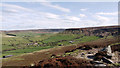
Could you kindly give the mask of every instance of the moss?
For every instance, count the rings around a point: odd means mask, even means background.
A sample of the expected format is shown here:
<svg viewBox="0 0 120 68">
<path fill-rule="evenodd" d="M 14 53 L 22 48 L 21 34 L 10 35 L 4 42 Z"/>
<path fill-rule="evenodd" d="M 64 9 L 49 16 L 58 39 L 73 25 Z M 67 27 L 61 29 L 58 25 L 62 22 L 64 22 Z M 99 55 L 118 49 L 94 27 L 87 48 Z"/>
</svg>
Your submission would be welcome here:
<svg viewBox="0 0 120 68">
<path fill-rule="evenodd" d="M 115 43 L 113 44 L 109 45 L 111 46 L 116 45 L 120 44 L 120 43 Z"/>
<path fill-rule="evenodd" d="M 113 65 L 117 66 L 120 66 L 120 63 L 116 63 Z"/>
<path fill-rule="evenodd" d="M 55 56 L 51 56 L 51 58 L 55 58 Z"/>
<path fill-rule="evenodd" d="M 62 57 L 65 57 L 67 55 L 63 54 Z"/>
<path fill-rule="evenodd" d="M 74 53 L 79 52 L 79 50 L 75 50 Z"/>
</svg>

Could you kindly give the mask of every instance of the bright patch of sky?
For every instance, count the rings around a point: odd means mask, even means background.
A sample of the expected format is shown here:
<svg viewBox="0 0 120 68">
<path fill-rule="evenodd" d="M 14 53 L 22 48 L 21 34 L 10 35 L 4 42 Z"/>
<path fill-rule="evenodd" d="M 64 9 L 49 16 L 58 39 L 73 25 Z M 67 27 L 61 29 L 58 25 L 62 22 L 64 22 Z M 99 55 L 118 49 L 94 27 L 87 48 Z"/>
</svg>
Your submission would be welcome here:
<svg viewBox="0 0 120 68">
<path fill-rule="evenodd" d="M 77 28 L 88 27 L 105 26 L 118 25 L 118 3 L 116 2 L 6 2 L 1 4 L 3 5 L 1 6 L 0 7 L 2 7 L 2 16 L 0 16 L 1 19 L 2 17 L 2 29 L 0 29 L 1 30 L 15 30 L 32 29 L 44 29 L 67 28 Z"/>
</svg>

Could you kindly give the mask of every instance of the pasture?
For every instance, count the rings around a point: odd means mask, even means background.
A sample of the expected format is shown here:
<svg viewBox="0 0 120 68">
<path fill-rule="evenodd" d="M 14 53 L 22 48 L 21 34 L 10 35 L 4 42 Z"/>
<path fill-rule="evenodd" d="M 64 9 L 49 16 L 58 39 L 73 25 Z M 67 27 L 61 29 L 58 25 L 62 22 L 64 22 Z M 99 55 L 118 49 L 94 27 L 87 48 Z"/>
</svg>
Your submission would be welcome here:
<svg viewBox="0 0 120 68">
<path fill-rule="evenodd" d="M 2 33 L 2 49 L 3 53 L 2 54 L 3 56 L 10 55 L 18 55 L 26 53 L 28 53 L 41 50 L 43 49 L 47 49 L 59 46 L 63 46 L 76 44 L 86 42 L 95 40 L 99 39 L 99 37 L 93 36 L 85 36 L 82 34 L 68 34 L 52 33 L 43 33 L 27 32 L 16 32 L 18 33 L 12 32 L 14 33 L 10 33 L 15 35 L 17 36 L 13 36 L 11 37 L 10 35 L 10 37 L 4 33 Z"/>
</svg>

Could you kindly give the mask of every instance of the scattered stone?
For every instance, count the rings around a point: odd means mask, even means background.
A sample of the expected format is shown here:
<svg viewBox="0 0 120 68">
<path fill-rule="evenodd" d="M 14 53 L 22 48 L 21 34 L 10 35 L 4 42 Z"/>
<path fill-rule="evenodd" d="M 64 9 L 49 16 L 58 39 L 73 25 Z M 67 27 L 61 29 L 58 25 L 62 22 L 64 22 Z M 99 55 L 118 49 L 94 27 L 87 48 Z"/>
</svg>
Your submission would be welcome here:
<svg viewBox="0 0 120 68">
<path fill-rule="evenodd" d="M 110 64 L 113 64 L 114 62 L 112 60 L 108 59 L 105 57 L 102 58 L 103 62 Z"/>
<path fill-rule="evenodd" d="M 69 41 L 69 43 L 73 43 L 75 41 Z"/>
<path fill-rule="evenodd" d="M 112 55 L 106 55 L 106 58 L 111 59 L 112 57 Z"/>
<path fill-rule="evenodd" d="M 95 64 L 95 66 L 107 66 L 104 64 Z"/>
<path fill-rule="evenodd" d="M 31 64 L 31 66 L 35 66 L 35 64 Z"/>
<path fill-rule="evenodd" d="M 85 55 L 83 52 L 81 55 Z"/>
<path fill-rule="evenodd" d="M 58 46 L 63 46 L 63 44 L 59 44 Z"/>
<path fill-rule="evenodd" d="M 89 45 L 85 45 L 80 49 L 84 50 L 88 50 L 92 49 Z"/>
<path fill-rule="evenodd" d="M 93 54 L 90 52 L 88 52 L 88 54 Z"/>
<path fill-rule="evenodd" d="M 86 55 L 83 53 L 82 52 L 81 57 L 84 57 Z"/>
<path fill-rule="evenodd" d="M 88 55 L 87 58 L 92 59 L 94 59 L 94 55 L 92 54 L 90 55 Z"/>
<path fill-rule="evenodd" d="M 107 48 L 107 51 L 110 55 L 112 52 L 110 44 Z"/>
<path fill-rule="evenodd" d="M 103 62 L 99 61 L 94 61 L 95 64 L 103 64 Z"/>
</svg>

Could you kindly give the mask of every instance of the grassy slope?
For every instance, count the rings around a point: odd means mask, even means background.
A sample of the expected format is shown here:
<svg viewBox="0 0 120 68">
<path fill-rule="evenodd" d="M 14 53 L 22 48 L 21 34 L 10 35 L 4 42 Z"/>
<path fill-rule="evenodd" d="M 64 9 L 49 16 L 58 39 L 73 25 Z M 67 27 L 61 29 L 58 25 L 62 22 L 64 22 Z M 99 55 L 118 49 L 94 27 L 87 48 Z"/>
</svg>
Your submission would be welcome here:
<svg viewBox="0 0 120 68">
<path fill-rule="evenodd" d="M 45 39 L 52 35 L 55 35 L 53 34 L 48 33 L 50 34 L 46 33 L 48 34 L 31 33 L 33 32 L 29 33 L 25 33 L 19 32 L 21 33 L 16 33 L 17 36 L 13 37 L 6 37 L 6 35 L 4 34 L 2 34 L 2 39 L 3 37 L 2 42 L 2 50 L 8 50 L 13 49 L 17 49 L 17 50 L 4 52 L 3 51 L 3 55 L 8 55 L 12 53 L 10 53 L 11 51 L 14 56 L 14 52 L 17 51 L 16 54 L 19 50 L 20 52 L 18 53 L 22 52 L 20 53 L 31 52 L 35 50 L 35 49 L 38 50 L 45 49 L 45 47 L 40 47 L 39 48 L 32 46 L 34 45 L 29 46 L 25 46 L 29 43 L 33 43 L 28 40 L 32 40 L 33 42 L 36 41 Z M 46 47 L 47 48 L 51 47 L 49 46 L 50 47 Z M 34 48 L 29 48 L 32 47 Z"/>
<path fill-rule="evenodd" d="M 28 33 L 23 32 L 25 33 L 23 33 L 19 32 L 21 33 L 16 33 L 17 36 L 15 37 L 5 37 L 5 34 L 3 34 L 3 41 L 2 41 L 4 45 L 3 44 L 3 48 L 2 50 L 6 50 L 10 49 L 8 50 L 12 49 L 16 49 L 17 50 L 5 51 L 3 53 L 3 55 L 17 55 L 26 53 L 30 53 L 31 52 L 40 50 L 45 49 L 52 48 L 58 46 L 59 44 L 68 45 L 81 43 L 95 40 L 99 39 L 98 37 L 94 36 L 85 36 L 78 34 L 51 34 L 45 33 L 47 34 L 35 33 L 30 32 Z M 27 43 L 32 43 L 28 40 L 32 40 L 33 42 L 41 40 L 47 45 L 45 46 L 40 46 L 32 45 L 26 46 Z M 69 43 L 69 41 L 74 41 L 73 43 Z M 80 37 L 83 36 L 82 38 L 77 38 Z M 62 40 L 66 40 L 67 41 L 62 41 Z M 38 42 L 36 43 L 40 43 L 42 42 Z M 10 45 L 15 44 L 12 46 Z M 52 42 L 54 43 L 51 43 Z"/>
<path fill-rule="evenodd" d="M 3 66 L 20 66 L 34 64 L 36 61 L 36 63 L 40 61 L 45 59 L 49 59 L 52 54 L 56 54 L 59 55 L 63 54 L 67 51 L 70 51 L 79 47 L 80 46 L 84 45 L 84 43 L 80 43 L 82 44 L 67 46 L 56 47 L 54 48 L 46 49 L 31 53 L 25 54 L 20 56 L 16 56 L 4 59 L 3 60 Z M 93 44 L 98 46 L 99 47 L 100 45 L 100 48 L 102 44 L 102 47 L 104 43 L 104 46 L 110 45 L 111 44 L 116 43 L 120 40 L 118 40 L 114 38 L 110 38 L 108 39 L 100 39 L 86 43 L 85 44 L 89 45 L 93 45 Z"/>
</svg>

